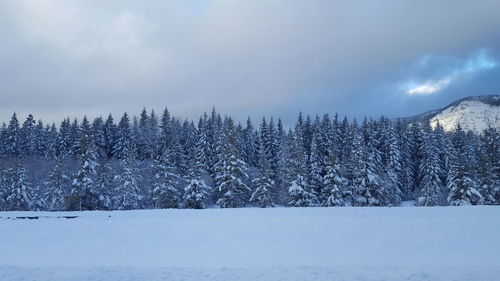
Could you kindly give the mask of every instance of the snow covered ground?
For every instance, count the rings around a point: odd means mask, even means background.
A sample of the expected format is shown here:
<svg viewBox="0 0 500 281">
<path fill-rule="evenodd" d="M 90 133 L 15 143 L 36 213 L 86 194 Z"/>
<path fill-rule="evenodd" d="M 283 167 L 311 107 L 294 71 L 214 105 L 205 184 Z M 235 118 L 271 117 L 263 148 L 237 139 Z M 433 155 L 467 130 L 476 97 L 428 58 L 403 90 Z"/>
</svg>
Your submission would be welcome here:
<svg viewBox="0 0 500 281">
<path fill-rule="evenodd" d="M 0 280 L 245 280 L 497 280 L 500 275 L 500 207 L 478 206 L 474 207 L 379 208 L 308 208 L 172 210 L 147 210 L 135 211 L 55 213 L 45 212 L 0 212 Z M 22 216 L 39 216 L 39 219 L 11 219 Z M 70 219 L 56 218 L 66 215 L 79 217 Z"/>
</svg>

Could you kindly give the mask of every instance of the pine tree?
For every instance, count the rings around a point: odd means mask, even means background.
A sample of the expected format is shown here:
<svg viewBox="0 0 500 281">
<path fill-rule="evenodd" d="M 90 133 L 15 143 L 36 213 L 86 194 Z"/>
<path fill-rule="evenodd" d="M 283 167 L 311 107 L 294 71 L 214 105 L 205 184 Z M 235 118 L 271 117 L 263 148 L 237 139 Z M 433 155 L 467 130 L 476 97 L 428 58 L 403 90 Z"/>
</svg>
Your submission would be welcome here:
<svg viewBox="0 0 500 281">
<path fill-rule="evenodd" d="M 147 159 L 151 156 L 150 154 L 148 135 L 149 137 L 148 131 L 149 117 L 147 112 L 144 107 L 140 115 L 138 125 L 136 130 L 134 130 L 134 138 L 138 156 L 139 160 Z"/>
<path fill-rule="evenodd" d="M 289 161 L 288 165 L 289 171 L 289 179 L 290 185 L 288 189 L 288 193 L 290 200 L 287 204 L 297 207 L 306 207 L 317 203 L 316 195 L 311 191 L 311 187 L 308 183 L 305 176 L 307 175 L 308 171 L 307 165 L 308 163 L 308 153 L 304 144 L 306 132 L 304 123 L 302 118 L 302 114 L 299 114 L 298 120 L 295 127 L 295 132 L 292 133 L 292 136 Z"/>
<path fill-rule="evenodd" d="M 4 121 L 2 124 L 2 126 L 0 126 L 0 158 L 2 158 L 6 156 L 7 136 L 7 126 Z"/>
<path fill-rule="evenodd" d="M 56 159 L 57 155 L 58 155 L 57 151 L 57 147 L 58 133 L 57 128 L 53 122 L 51 126 L 47 124 L 44 130 L 44 139 L 39 140 L 39 144 L 37 145 L 38 149 L 38 153 L 39 155 L 48 159 Z"/>
<path fill-rule="evenodd" d="M 248 164 L 252 166 L 257 166 L 258 156 L 258 148 L 256 145 L 258 136 L 257 136 L 250 118 L 249 116 L 246 122 L 246 126 L 243 132 L 244 137 L 243 138 L 243 142 L 242 144 L 243 148 L 242 152 L 243 156 L 243 160 Z"/>
<path fill-rule="evenodd" d="M 259 207 L 263 208 L 270 207 L 274 207 L 275 205 L 273 198 L 274 182 L 270 177 L 270 165 L 266 155 L 265 149 L 262 147 L 259 151 L 259 176 L 251 182 L 257 187 L 252 194 L 250 200 L 251 202 L 255 202 Z"/>
<path fill-rule="evenodd" d="M 387 120 L 382 129 L 383 129 L 384 140 L 383 147 L 385 147 L 386 154 L 385 169 L 385 181 L 389 187 L 389 191 L 391 195 L 391 203 L 395 205 L 399 204 L 403 196 L 402 190 L 402 180 L 401 176 L 402 164 L 400 145 L 396 132 L 388 120 Z"/>
<path fill-rule="evenodd" d="M 33 147 L 33 155 L 36 156 L 43 157 L 47 157 L 48 155 L 48 135 L 50 132 L 50 126 L 44 127 L 42 120 L 38 120 L 38 121 L 35 126 L 34 130 L 32 143 Z"/>
<path fill-rule="evenodd" d="M 5 197 L 5 204 L 4 209 L 10 211 L 26 211 L 31 209 L 33 203 L 32 200 L 31 187 L 28 181 L 25 166 L 23 161 L 18 161 L 15 168 L 7 173 L 11 178 L 6 181 L 10 184 L 4 195 Z"/>
<path fill-rule="evenodd" d="M 206 152 L 207 158 L 207 164 L 208 170 L 215 184 L 216 181 L 216 167 L 220 159 L 220 153 L 217 152 L 221 147 L 220 143 L 221 137 L 224 132 L 221 116 L 215 110 L 215 108 L 213 108 L 210 116 L 207 121 L 206 131 L 207 133 L 207 141 L 209 148 Z"/>
<path fill-rule="evenodd" d="M 198 209 L 202 209 L 206 208 L 205 200 L 208 196 L 208 192 L 210 189 L 206 184 L 204 180 L 198 179 L 192 175 L 188 185 L 184 189 L 183 202 L 185 208 Z"/>
<path fill-rule="evenodd" d="M 202 178 L 202 176 L 205 172 L 205 168 L 201 161 L 203 155 L 202 151 L 203 143 L 199 138 L 195 150 L 194 150 L 190 160 L 190 166 L 188 174 L 188 184 L 184 187 L 183 204 L 184 208 L 199 209 L 204 209 L 206 206 L 206 201 L 209 194 L 210 189 Z"/>
<path fill-rule="evenodd" d="M 114 125 L 114 120 L 111 114 L 109 114 L 103 126 L 103 149 L 105 156 L 106 154 L 107 159 L 111 159 L 113 156 L 113 150 L 116 140 L 117 128 L 115 124 Z"/>
<path fill-rule="evenodd" d="M 322 191 L 323 187 L 324 164 L 324 161 L 321 149 L 319 146 L 317 137 L 315 135 L 312 140 L 311 149 L 311 154 L 309 158 L 310 166 L 309 165 L 308 185 L 311 186 L 311 192 L 319 199 L 323 193 Z"/>
<path fill-rule="evenodd" d="M 363 195 L 366 200 L 366 205 L 371 206 L 387 206 L 391 205 L 392 194 L 391 193 L 392 188 L 389 187 L 382 176 L 380 153 L 376 147 L 375 140 L 371 138 L 371 143 L 368 143 L 368 147 L 366 151 L 365 160 L 365 166 L 363 171 L 361 184 L 363 191 Z"/>
<path fill-rule="evenodd" d="M 120 152 L 122 157 L 120 161 L 120 165 L 122 169 L 122 174 L 115 176 L 116 185 L 113 194 L 113 204 L 115 209 L 124 210 L 141 209 L 143 197 L 140 192 L 139 185 L 139 178 L 136 157 L 136 150 L 135 145 L 130 141 Z"/>
<path fill-rule="evenodd" d="M 121 160 L 125 158 L 130 151 L 127 151 L 127 147 L 131 147 L 131 127 L 130 120 L 127 113 L 124 113 L 119 123 L 116 131 L 115 140 L 112 151 L 112 154 L 117 158 Z"/>
<path fill-rule="evenodd" d="M 245 194 L 252 190 L 243 182 L 248 176 L 246 172 L 246 164 L 240 157 L 239 151 L 237 149 L 238 145 L 236 140 L 234 124 L 232 119 L 226 118 L 224 122 L 224 130 L 220 136 L 217 150 L 219 154 L 219 160 L 215 167 L 215 181 L 218 194 L 217 205 L 222 208 L 234 208 L 244 206 Z"/>
<path fill-rule="evenodd" d="M 413 190 L 415 185 L 414 180 L 414 174 L 413 170 L 414 166 L 412 162 L 412 151 L 413 145 L 411 142 L 411 140 L 408 128 L 399 118 L 396 123 L 395 129 L 397 133 L 397 137 L 399 141 L 400 147 L 400 159 L 401 167 L 400 171 L 399 176 L 401 183 L 402 200 L 413 200 L 414 198 Z"/>
<path fill-rule="evenodd" d="M 182 128 L 179 128 L 180 132 L 179 143 L 179 165 L 177 168 L 180 177 L 185 180 L 188 180 L 190 172 L 191 167 L 193 164 L 193 157 L 196 157 L 197 151 L 198 133 L 195 126 L 193 122 L 189 122 L 188 120 L 184 120 L 182 124 Z M 198 164 L 202 165 L 201 162 Z"/>
<path fill-rule="evenodd" d="M 172 119 L 169 112 L 167 107 L 165 107 L 160 120 L 160 137 L 159 135 L 160 140 L 159 141 L 161 149 L 166 148 L 171 149 L 172 147 L 174 134 L 173 129 Z"/>
<path fill-rule="evenodd" d="M 263 118 L 260 127 L 260 133 L 259 150 L 262 150 L 263 153 L 267 160 L 268 163 L 270 161 L 269 160 L 272 156 L 272 143 L 273 143 L 270 132 L 267 122 L 265 118 Z M 259 151 L 257 157 L 258 159 L 260 156 L 260 151 Z"/>
<path fill-rule="evenodd" d="M 479 186 L 479 190 L 483 197 L 485 204 L 500 204 L 500 134 L 498 130 L 492 127 L 488 127 L 483 133 L 481 140 L 479 163 L 478 170 L 480 178 Z"/>
<path fill-rule="evenodd" d="M 104 122 L 101 117 L 99 117 L 94 119 L 91 129 L 95 148 L 96 152 L 96 156 L 100 159 L 105 157 L 107 155 L 106 150 L 106 145 L 107 145 L 104 133 Z"/>
<path fill-rule="evenodd" d="M 69 118 L 67 118 L 62 121 L 60 126 L 59 129 L 59 133 L 57 137 L 57 155 L 61 157 L 65 157 L 70 155 L 71 153 L 71 148 L 72 144 L 71 137 L 71 132 L 70 128 L 71 126 Z"/>
<path fill-rule="evenodd" d="M 9 174 L 10 170 L 4 170 L 0 169 L 0 211 L 6 211 L 7 209 L 6 202 L 5 200 L 10 189 Z"/>
<path fill-rule="evenodd" d="M 466 205 L 474 205 L 481 204 L 483 200 L 482 196 L 477 189 L 477 184 L 471 176 L 471 169 L 466 161 L 464 155 L 467 155 L 467 151 L 468 149 L 466 143 L 465 134 L 459 125 L 454 134 L 454 139 L 455 153 L 453 156 L 451 167 L 448 177 L 448 187 L 449 191 L 448 200 L 448 204 L 453 206 Z"/>
<path fill-rule="evenodd" d="M 450 160 L 452 157 L 451 153 L 453 145 L 449 135 L 444 132 L 444 128 L 443 128 L 438 121 L 434 128 L 434 134 L 436 139 L 438 155 L 439 156 L 440 168 L 441 171 L 439 176 L 442 183 L 446 183 L 447 176 L 450 169 Z"/>
<path fill-rule="evenodd" d="M 96 170 L 96 182 L 93 186 L 91 193 L 96 195 L 97 200 L 94 204 L 96 209 L 101 210 L 108 210 L 112 209 L 113 205 L 112 198 L 112 191 L 114 183 L 113 180 L 113 176 L 110 164 L 106 158 L 105 153 L 101 159 L 104 158 L 100 163 Z"/>
<path fill-rule="evenodd" d="M 268 157 L 270 172 L 270 177 L 276 184 L 280 181 L 278 173 L 278 167 L 279 157 L 281 146 L 281 140 L 282 136 L 280 134 L 283 132 L 280 132 L 281 128 L 277 128 L 274 121 L 274 118 L 271 117 L 268 127 L 269 127 L 269 133 L 271 141 L 270 150 L 270 156 Z M 282 127 L 281 121 L 282 120 L 278 120 L 278 125 Z"/>
<path fill-rule="evenodd" d="M 421 162 L 423 158 L 422 151 L 421 151 L 423 140 L 423 132 L 420 127 L 418 123 L 412 123 L 409 132 L 409 138 L 410 138 L 409 142 L 411 146 L 410 149 L 411 158 L 411 162 L 413 166 L 411 169 L 412 170 L 413 178 L 411 181 L 414 185 L 410 188 L 412 194 L 417 194 L 419 191 L 420 181 L 422 177 L 420 174 L 420 168 Z"/>
<path fill-rule="evenodd" d="M 29 114 L 27 118 L 23 124 L 20 130 L 18 142 L 19 148 L 19 152 L 20 156 L 25 158 L 29 156 L 34 155 L 36 150 L 36 122 L 34 119 L 33 115 Z"/>
<path fill-rule="evenodd" d="M 309 189 L 305 180 L 303 176 L 298 175 L 296 179 L 292 181 L 288 191 L 289 191 L 290 202 L 287 204 L 294 207 L 308 207 L 313 205 L 317 203 L 316 198 L 313 194 L 308 191 Z"/>
<path fill-rule="evenodd" d="M 153 189 L 153 199 L 155 208 L 179 208 L 182 196 L 176 186 L 179 184 L 179 176 L 176 172 L 175 167 L 172 162 L 172 156 L 171 151 L 167 148 L 165 148 L 155 161 L 154 165 L 155 173 L 155 179 Z"/>
<path fill-rule="evenodd" d="M 150 116 L 148 115 L 145 108 L 143 108 L 139 119 L 136 137 L 136 144 L 137 148 L 138 156 L 140 160 L 149 159 L 153 156 L 156 145 L 158 134 L 158 121 L 153 111 Z"/>
<path fill-rule="evenodd" d="M 281 119 L 278 119 L 275 142 L 276 148 L 276 157 L 275 162 L 276 168 L 271 176 L 272 180 L 274 178 L 275 183 L 276 187 L 276 203 L 282 205 L 286 205 L 288 202 L 288 189 L 289 183 L 287 179 L 288 173 L 288 160 L 289 150 L 287 133 L 284 131 Z"/>
<path fill-rule="evenodd" d="M 6 137 L 5 138 L 5 153 L 7 156 L 14 157 L 20 154 L 20 145 L 19 141 L 20 133 L 19 121 L 18 121 L 16 113 L 14 113 L 5 132 Z"/>
<path fill-rule="evenodd" d="M 343 130 L 347 130 L 346 135 L 347 138 L 352 140 L 349 147 L 346 142 L 343 146 L 351 148 L 346 154 L 347 177 L 350 186 L 349 190 L 345 192 L 346 204 L 354 206 L 361 206 L 366 204 L 366 199 L 364 195 L 366 187 L 364 183 L 366 166 L 366 161 L 365 157 L 367 148 L 364 146 L 362 136 L 356 122 L 354 121 L 351 127 Z"/>
<path fill-rule="evenodd" d="M 80 135 L 78 141 L 78 150 L 80 151 L 81 165 L 79 170 L 73 180 L 71 192 L 69 196 L 66 196 L 65 201 L 66 209 L 71 211 L 82 210 L 95 210 L 97 206 L 95 204 L 98 200 L 99 194 L 94 194 L 93 191 L 94 182 L 98 165 L 96 161 L 96 155 L 91 133 L 90 126 L 86 118 L 83 119 L 81 126 Z"/>
<path fill-rule="evenodd" d="M 77 119 L 75 118 L 71 124 L 70 127 L 70 139 L 71 143 L 70 148 L 70 155 L 75 156 L 73 157 L 78 158 L 82 153 L 81 143 L 81 139 L 83 135 L 89 135 L 90 130 L 90 126 L 87 119 L 86 118 L 82 122 L 82 124 L 79 124 Z M 86 131 L 85 133 L 82 131 Z"/>
<path fill-rule="evenodd" d="M 46 206 L 48 210 L 53 211 L 60 211 L 64 210 L 64 203 L 65 196 L 67 196 L 69 192 L 69 178 L 64 174 L 63 163 L 63 158 L 59 156 L 56 160 L 56 163 L 48 179 L 45 183 L 45 193 L 43 197 Z"/>
<path fill-rule="evenodd" d="M 341 175 L 339 165 L 335 159 L 334 152 L 333 150 L 327 160 L 328 163 L 326 167 L 326 172 L 323 178 L 323 192 L 325 200 L 324 200 L 322 205 L 327 207 L 334 206 L 346 206 L 350 205 L 345 201 L 344 195 L 348 185 L 348 180 Z"/>
<path fill-rule="evenodd" d="M 434 206 L 438 205 L 439 194 L 442 188 L 442 183 L 440 178 L 441 170 L 439 155 L 438 145 L 435 132 L 431 128 L 429 124 L 427 124 L 424 129 L 422 146 L 420 149 L 423 157 L 420 164 L 420 170 L 419 174 L 423 176 L 420 182 L 420 192 L 418 193 L 417 204 L 420 206 Z"/>
<path fill-rule="evenodd" d="M 207 117 L 206 113 L 199 119 L 198 128 L 198 138 L 196 148 L 196 152 L 199 159 L 200 163 L 204 168 L 207 172 L 210 168 L 211 159 L 210 145 L 208 141 L 208 135 L 207 128 L 208 124 Z"/>
</svg>

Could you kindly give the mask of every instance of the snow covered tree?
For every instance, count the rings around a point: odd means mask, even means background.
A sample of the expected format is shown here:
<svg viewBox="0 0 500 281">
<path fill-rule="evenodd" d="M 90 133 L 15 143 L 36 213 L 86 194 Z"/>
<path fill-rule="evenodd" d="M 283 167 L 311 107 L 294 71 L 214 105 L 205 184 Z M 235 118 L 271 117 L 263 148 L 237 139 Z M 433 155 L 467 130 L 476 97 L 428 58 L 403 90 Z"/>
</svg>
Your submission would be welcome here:
<svg viewBox="0 0 500 281">
<path fill-rule="evenodd" d="M 319 199 L 323 193 L 322 191 L 323 187 L 324 161 L 322 153 L 318 143 L 318 139 L 316 135 L 312 138 L 311 150 L 311 154 L 309 158 L 309 168 L 308 183 L 311 188 L 311 192 Z"/>
<path fill-rule="evenodd" d="M 95 203 L 96 209 L 101 210 L 108 210 L 112 209 L 113 205 L 112 200 L 112 191 L 114 184 L 114 177 L 110 165 L 104 153 L 104 155 L 100 158 L 104 160 L 102 160 L 96 170 L 96 179 L 95 183 L 92 188 L 91 192 L 96 195 L 97 200 Z"/>
<path fill-rule="evenodd" d="M 455 148 L 455 153 L 453 156 L 451 167 L 448 177 L 448 187 L 449 191 L 448 200 L 449 205 L 455 206 L 464 205 L 474 205 L 481 204 L 483 200 L 482 196 L 477 189 L 477 184 L 471 176 L 470 169 L 465 156 L 467 153 L 467 149 L 465 134 L 459 125 L 454 133 L 453 141 Z"/>
<path fill-rule="evenodd" d="M 304 145 L 305 141 L 305 127 L 301 113 L 299 115 L 295 130 L 292 134 L 289 162 L 288 164 L 289 168 L 289 179 L 290 185 L 288 189 L 288 194 L 290 199 L 288 203 L 289 205 L 297 207 L 306 207 L 317 203 L 316 195 L 311 191 L 311 187 L 308 183 L 305 176 L 308 174 L 307 164 L 308 162 L 307 151 Z"/>
<path fill-rule="evenodd" d="M 9 170 L 4 170 L 0 169 L 0 211 L 4 211 L 7 210 L 6 204 L 5 200 L 11 185 L 9 181 Z"/>
<path fill-rule="evenodd" d="M 387 121 L 383 128 L 384 140 L 383 147 L 385 147 L 386 157 L 385 165 L 384 169 L 386 174 L 386 180 L 388 185 L 391 185 L 392 189 L 390 191 L 392 194 L 392 200 L 395 205 L 400 202 L 403 195 L 401 191 L 402 185 L 402 180 L 401 176 L 402 164 L 400 145 L 398 137 L 396 132 L 394 128 L 387 119 Z"/>
<path fill-rule="evenodd" d="M 81 165 L 79 170 L 73 180 L 72 187 L 70 195 L 66 196 L 65 201 L 66 209 L 71 211 L 82 210 L 95 210 L 99 195 L 93 193 L 94 182 L 98 165 L 96 161 L 96 155 L 91 133 L 90 126 L 86 118 L 83 119 L 81 127 L 81 133 L 78 142 L 78 146 L 81 153 L 80 157 L 81 161 Z"/>
<path fill-rule="evenodd" d="M 345 197 L 348 186 L 348 180 L 340 174 L 340 166 L 334 156 L 335 152 L 336 151 L 332 150 L 326 160 L 327 163 L 326 168 L 326 172 L 323 178 L 323 188 L 322 192 L 323 194 L 322 198 L 326 198 L 321 205 L 328 207 L 333 206 L 347 206 L 350 204 L 346 202 Z M 351 194 L 347 193 L 349 195 Z"/>
<path fill-rule="evenodd" d="M 114 120 L 111 114 L 109 114 L 103 126 L 102 132 L 103 138 L 103 151 L 105 155 L 110 160 L 113 156 L 113 148 L 115 144 L 116 138 L 116 134 L 117 128 L 115 124 L 114 125 Z"/>
<path fill-rule="evenodd" d="M 130 149 L 131 137 L 132 137 L 131 132 L 131 126 L 129 117 L 127 113 L 124 113 L 117 127 L 116 132 L 114 144 L 112 149 L 112 153 L 116 158 L 120 159 L 124 159 L 130 151 L 125 148 L 129 147 Z"/>
<path fill-rule="evenodd" d="M 288 191 L 289 193 L 290 200 L 288 204 L 293 207 L 308 207 L 313 205 L 317 203 L 316 197 L 308 191 L 309 189 L 305 180 L 301 175 L 298 175 L 296 179 L 292 181 Z"/>
<path fill-rule="evenodd" d="M 250 200 L 251 202 L 255 202 L 259 207 L 263 208 L 270 207 L 274 207 L 275 205 L 273 198 L 273 191 L 275 187 L 274 181 L 270 177 L 270 166 L 269 161 L 266 155 L 265 149 L 262 146 L 259 150 L 259 176 L 255 178 L 252 182 L 256 187 L 256 188 L 252 194 Z"/>
<path fill-rule="evenodd" d="M 344 152 L 346 158 L 347 158 L 345 162 L 347 167 L 346 172 L 346 177 L 349 181 L 349 188 L 345 193 L 346 204 L 353 206 L 361 206 L 366 204 L 366 199 L 364 195 L 366 187 L 364 183 L 365 176 L 366 162 L 365 155 L 367 154 L 361 133 L 356 122 L 353 122 L 352 126 L 342 129 L 346 130 L 345 137 L 350 140 L 350 146 L 347 142 L 342 145 L 350 150 Z"/>
<path fill-rule="evenodd" d="M 59 132 L 57 135 L 57 146 L 56 144 L 57 152 L 57 156 L 64 157 L 69 156 L 71 153 L 71 147 L 72 145 L 70 131 L 70 126 L 71 126 L 69 118 L 65 118 L 61 123 L 59 127 Z"/>
<path fill-rule="evenodd" d="M 107 145 L 104 133 L 104 123 L 103 118 L 99 117 L 94 119 L 92 123 L 91 129 L 97 158 L 101 159 L 105 157 L 106 155 L 106 145 Z"/>
<path fill-rule="evenodd" d="M 289 167 L 288 167 L 290 156 L 289 158 L 290 152 L 289 141 L 287 133 L 284 131 L 281 119 L 278 119 L 277 131 L 276 136 L 276 146 L 277 144 L 276 152 L 276 168 L 273 172 L 274 176 L 270 177 L 274 179 L 276 187 L 276 203 L 282 205 L 286 205 L 288 202 L 288 188 L 290 184 L 289 179 Z"/>
<path fill-rule="evenodd" d="M 4 147 L 5 153 L 7 156 L 14 157 L 18 155 L 19 155 L 20 150 L 19 143 L 20 132 L 19 121 L 18 121 L 16 113 L 14 113 L 10 121 L 8 126 L 4 132 L 5 134 L 5 140 Z"/>
<path fill-rule="evenodd" d="M 81 130 L 77 119 L 75 118 L 73 121 L 69 126 L 69 133 L 68 131 L 69 137 L 69 148 L 68 146 L 69 155 L 74 156 L 76 159 L 80 154 L 81 156 L 80 144 Z"/>
<path fill-rule="evenodd" d="M 252 190 L 243 182 L 248 176 L 246 172 L 246 163 L 240 158 L 235 132 L 233 120 L 229 118 L 225 118 L 224 123 L 224 129 L 220 135 L 217 151 L 219 156 L 219 160 L 215 167 L 215 180 L 218 196 L 217 201 L 217 205 L 222 208 L 234 208 L 244 206 L 245 194 Z"/>
<path fill-rule="evenodd" d="M 481 140 L 479 163 L 478 169 L 480 180 L 479 190 L 483 197 L 485 204 L 500 204 L 500 134 L 498 130 L 492 127 L 488 127 L 483 133 Z"/>
<path fill-rule="evenodd" d="M 42 156 L 48 159 L 56 159 L 57 155 L 58 155 L 57 148 L 58 133 L 56 125 L 53 122 L 52 125 L 46 125 L 44 132 L 45 135 L 43 139 L 40 139 L 38 145 L 37 144 L 38 155 Z"/>
<path fill-rule="evenodd" d="M 25 158 L 29 156 L 34 155 L 36 150 L 36 140 L 38 136 L 36 134 L 36 122 L 34 119 L 33 115 L 29 114 L 22 126 L 20 130 L 18 142 L 20 156 Z"/>
<path fill-rule="evenodd" d="M 414 185 L 410 188 L 411 193 L 416 194 L 419 192 L 420 181 L 422 177 L 420 174 L 420 164 L 423 158 L 422 151 L 421 151 L 423 140 L 423 132 L 419 124 L 415 122 L 416 123 L 412 123 L 408 131 L 408 141 L 410 145 L 411 163 L 413 166 L 411 169 L 414 178 L 409 181 Z"/>
<path fill-rule="evenodd" d="M 208 196 L 210 188 L 206 184 L 204 180 L 200 179 L 195 176 L 191 176 L 188 185 L 184 187 L 183 203 L 185 208 L 198 209 L 203 209 L 207 207 L 205 201 Z"/>
<path fill-rule="evenodd" d="M 7 126 L 4 121 L 0 127 L 0 158 L 4 158 L 6 156 L 6 152 L 5 150 L 7 142 L 6 140 L 7 138 Z"/>
<path fill-rule="evenodd" d="M 439 194 L 442 188 L 442 183 L 440 178 L 441 170 L 439 155 L 439 151 L 436 134 L 431 128 L 428 123 L 424 128 L 422 147 L 420 149 L 423 157 L 420 164 L 420 170 L 419 174 L 423 176 L 420 182 L 420 191 L 418 192 L 417 203 L 420 206 L 434 206 L 438 205 Z"/>
<path fill-rule="evenodd" d="M 405 123 L 403 123 L 399 118 L 396 123 L 395 128 L 400 146 L 400 160 L 401 166 L 399 176 L 401 184 L 402 200 L 413 200 L 415 196 L 414 195 L 414 185 L 415 187 L 414 178 L 414 166 L 412 162 L 412 155 L 413 143 L 410 141 L 412 140 L 409 136 L 409 130 Z"/>
<path fill-rule="evenodd" d="M 172 155 L 170 149 L 164 148 L 162 153 L 157 158 L 154 163 L 155 177 L 153 188 L 153 200 L 155 208 L 179 208 L 182 196 L 176 186 L 178 185 L 180 180 L 172 161 Z"/>
<path fill-rule="evenodd" d="M 60 211 L 64 210 L 64 202 L 65 196 L 67 196 L 69 192 L 69 177 L 64 173 L 63 164 L 63 160 L 61 156 L 56 159 L 56 163 L 50 175 L 48 180 L 44 183 L 45 187 L 45 193 L 43 199 L 48 210 L 53 211 Z"/>
<path fill-rule="evenodd" d="M 158 136 L 158 121 L 153 111 L 149 116 L 144 107 L 140 116 L 140 117 L 135 138 L 138 156 L 140 160 L 149 159 L 153 156 Z"/>
<path fill-rule="evenodd" d="M 172 148 L 174 134 L 173 129 L 173 122 L 172 117 L 171 117 L 167 107 L 166 106 L 161 116 L 160 121 L 160 134 L 159 138 L 160 138 L 159 142 L 160 142 L 159 146 L 163 148 L 163 147 Z"/>
<path fill-rule="evenodd" d="M 204 209 L 206 206 L 206 201 L 209 194 L 210 188 L 205 182 L 202 177 L 205 171 L 205 167 L 202 163 L 203 155 L 202 146 L 203 148 L 203 141 L 199 138 L 197 142 L 196 148 L 191 156 L 190 162 L 190 166 L 188 174 L 188 184 L 184 187 L 183 204 L 184 208 L 199 209 Z"/>
<path fill-rule="evenodd" d="M 392 194 L 386 182 L 385 184 L 383 178 L 381 175 L 381 168 L 379 151 L 376 148 L 374 144 L 369 144 L 365 158 L 365 166 L 362 174 L 362 178 L 361 185 L 364 190 L 363 195 L 366 200 L 366 205 L 371 206 L 387 206 L 391 205 Z"/>
<path fill-rule="evenodd" d="M 7 171 L 7 176 L 6 183 L 9 184 L 4 192 L 4 196 L 5 200 L 4 205 L 4 209 L 8 211 L 25 211 L 30 210 L 33 204 L 32 199 L 31 188 L 28 181 L 25 166 L 23 161 L 18 161 L 14 169 Z"/>
<path fill-rule="evenodd" d="M 140 192 L 139 185 L 139 177 L 136 158 L 136 150 L 133 142 L 128 142 L 126 146 L 120 151 L 121 157 L 120 164 L 122 172 L 114 178 L 116 183 L 117 183 L 112 194 L 113 198 L 113 204 L 115 209 L 124 210 L 141 209 L 143 197 Z"/>
<path fill-rule="evenodd" d="M 246 124 L 235 125 L 230 117 L 222 117 L 214 108 L 210 114 L 202 114 L 197 128 L 193 122 L 172 117 L 166 107 L 159 121 L 156 115 L 143 110 L 139 116 L 130 117 L 125 113 L 116 126 L 111 115 L 105 120 L 98 116 L 90 123 L 85 116 L 81 122 L 67 118 L 58 125 L 36 121 L 30 113 L 21 127 L 15 112 L 9 121 L 0 124 L 0 209 L 41 209 L 40 198 L 44 200 L 46 209 L 57 210 L 131 209 L 157 207 L 165 208 L 170 207 L 203 208 L 215 202 L 221 207 L 240 207 L 249 202 L 264 207 L 276 205 L 309 206 L 381 206 L 396 205 L 402 200 L 416 200 L 417 206 L 484 204 L 500 204 L 500 135 L 497 128 L 489 128 L 481 134 L 466 133 L 459 127 L 455 133 L 446 133 L 437 121 L 433 130 L 429 125 L 402 119 L 395 122 L 383 117 L 377 120 L 365 119 L 362 126 L 345 118 L 325 116 L 312 118 L 300 113 L 294 127 L 285 131 L 280 119 L 275 127 L 273 118 L 263 119 L 259 127 L 255 129 L 249 118 Z M 29 199 L 29 204 L 7 202 L 7 198 L 24 200 Z M 56 167 L 41 167 L 45 160 Z M 20 161 L 27 165 L 24 170 L 17 166 Z M 24 187 L 28 190 L 25 196 L 20 192 Z M 66 173 L 74 180 L 68 183 Z M 119 175 L 113 178 L 115 169 Z"/>
<path fill-rule="evenodd" d="M 243 149 L 242 150 L 243 160 L 248 164 L 252 166 L 257 166 L 258 156 L 258 150 L 257 141 L 258 137 L 256 132 L 251 121 L 250 116 L 246 122 L 246 126 L 243 132 L 243 141 L 242 145 Z"/>
</svg>

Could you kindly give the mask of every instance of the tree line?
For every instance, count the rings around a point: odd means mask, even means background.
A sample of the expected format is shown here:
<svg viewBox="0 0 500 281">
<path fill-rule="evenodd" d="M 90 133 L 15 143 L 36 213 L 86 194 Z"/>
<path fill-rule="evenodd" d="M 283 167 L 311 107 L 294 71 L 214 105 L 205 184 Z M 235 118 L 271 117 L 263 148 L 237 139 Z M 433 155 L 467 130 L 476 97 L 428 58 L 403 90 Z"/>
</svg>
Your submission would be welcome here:
<svg viewBox="0 0 500 281">
<path fill-rule="evenodd" d="M 21 125 L 15 112 L 9 122 L 0 128 L 0 210 L 122 210 L 152 208 L 203 208 L 217 206 L 221 208 L 290 206 L 295 207 L 324 206 L 397 206 L 403 200 L 414 200 L 417 206 L 500 204 L 500 134 L 496 128 L 488 128 L 480 135 L 464 131 L 459 125 L 454 132 L 446 133 L 438 123 L 433 129 L 429 124 L 412 123 L 382 117 L 376 120 L 366 119 L 361 123 L 327 115 L 314 117 L 299 115 L 293 128 L 286 130 L 280 120 L 262 118 L 257 129 L 249 118 L 245 124 L 236 124 L 231 117 L 221 115 L 214 109 L 200 117 L 197 124 L 171 116 L 166 108 L 160 117 L 143 109 L 140 116 L 131 118 L 126 112 L 117 123 L 112 116 L 95 118 L 92 122 L 85 117 L 80 121 L 67 118 L 58 126 L 37 121 L 30 113 Z"/>
</svg>

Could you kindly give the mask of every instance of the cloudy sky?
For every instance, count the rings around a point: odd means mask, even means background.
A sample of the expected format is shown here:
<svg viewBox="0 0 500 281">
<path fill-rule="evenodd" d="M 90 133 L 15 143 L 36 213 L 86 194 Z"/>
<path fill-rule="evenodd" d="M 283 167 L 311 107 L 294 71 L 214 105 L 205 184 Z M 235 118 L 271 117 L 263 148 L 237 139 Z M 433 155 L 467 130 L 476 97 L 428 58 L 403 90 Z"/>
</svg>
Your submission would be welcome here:
<svg viewBox="0 0 500 281">
<path fill-rule="evenodd" d="M 136 115 L 143 106 L 161 111 L 165 105 L 177 116 L 195 118 L 214 106 L 220 111 L 241 119 L 247 116 L 280 116 L 289 121 L 294 120 L 298 111 L 312 114 L 329 112 L 361 118 L 365 116 L 407 116 L 443 106 L 460 97 L 475 95 L 500 93 L 500 0 L 458 1 L 454 0 L 388 1 L 326 1 L 262 0 L 250 1 L 220 0 L 138 1 L 116 0 L 101 1 L 25 0 L 6 0 L 0 2 L 0 120 L 7 121 L 15 110 L 24 119 L 27 112 L 48 121 L 58 121 L 65 116 L 76 117 L 105 115 L 111 111 L 117 117 L 125 111 Z"/>
</svg>

